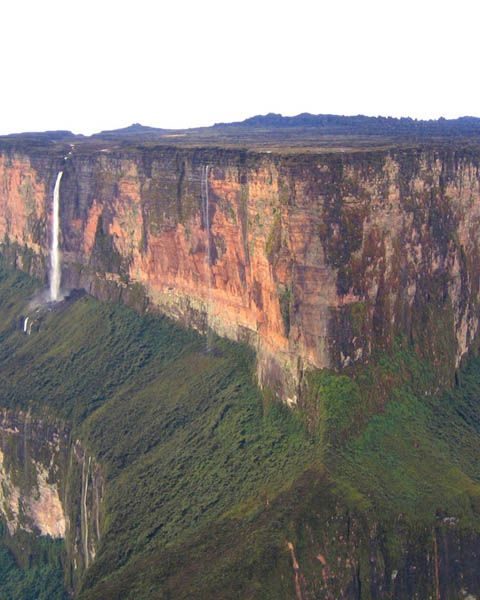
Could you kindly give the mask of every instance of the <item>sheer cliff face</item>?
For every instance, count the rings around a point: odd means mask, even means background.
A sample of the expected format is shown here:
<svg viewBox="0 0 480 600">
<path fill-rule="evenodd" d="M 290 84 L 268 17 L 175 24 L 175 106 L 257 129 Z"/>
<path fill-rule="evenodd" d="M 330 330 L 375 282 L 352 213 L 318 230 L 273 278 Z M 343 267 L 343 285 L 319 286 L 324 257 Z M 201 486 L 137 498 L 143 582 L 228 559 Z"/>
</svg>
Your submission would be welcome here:
<svg viewBox="0 0 480 600">
<path fill-rule="evenodd" d="M 62 492 L 59 488 L 58 473 L 64 468 L 65 458 L 65 434 L 37 420 L 32 420 L 28 414 L 12 414 L 4 411 L 0 416 L 0 479 L 2 483 L 0 490 L 0 512 L 5 519 L 9 533 L 13 535 L 21 530 L 41 535 L 48 535 L 54 538 L 64 538 L 66 531 L 66 519 L 61 500 Z"/>
<path fill-rule="evenodd" d="M 19 267 L 45 275 L 50 235 L 51 200 L 56 171 L 64 169 L 61 190 L 61 246 L 63 250 L 63 282 L 68 286 L 82 286 L 97 296 L 120 297 L 133 305 L 142 305 L 144 292 L 150 306 L 199 329 L 209 327 L 221 335 L 251 343 L 258 351 L 259 381 L 280 393 L 286 400 L 294 403 L 304 370 L 310 367 L 340 368 L 368 360 L 373 352 L 389 345 L 397 333 L 407 334 L 449 377 L 478 332 L 480 195 L 478 153 L 466 151 L 407 150 L 398 152 L 289 156 L 242 153 L 235 151 L 155 149 L 89 152 L 79 147 L 66 162 L 56 157 L 7 152 L 0 157 L 0 234 L 6 252 L 14 253 Z"/>
<path fill-rule="evenodd" d="M 67 556 L 72 568 L 72 580 L 67 583 L 73 587 L 76 579 L 94 558 L 100 537 L 100 508 L 104 490 L 104 480 L 97 462 L 87 454 L 79 441 L 71 443 L 68 429 L 47 419 L 43 420 L 20 411 L 14 412 L 3 410 L 0 415 L 0 516 L 5 520 L 9 535 L 14 536 L 20 532 L 66 540 Z"/>
</svg>

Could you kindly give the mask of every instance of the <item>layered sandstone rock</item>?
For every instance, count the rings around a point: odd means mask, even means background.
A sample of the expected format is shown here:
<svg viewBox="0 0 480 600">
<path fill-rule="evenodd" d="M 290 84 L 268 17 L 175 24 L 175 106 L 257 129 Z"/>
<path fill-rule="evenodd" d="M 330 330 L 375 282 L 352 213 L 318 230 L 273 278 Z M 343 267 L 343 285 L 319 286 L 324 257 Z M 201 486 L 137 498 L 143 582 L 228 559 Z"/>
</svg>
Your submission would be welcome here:
<svg viewBox="0 0 480 600">
<path fill-rule="evenodd" d="M 209 149 L 148 148 L 90 150 L 80 145 L 66 162 L 63 149 L 34 152 L 5 150 L 0 157 L 0 235 L 6 253 L 15 254 L 17 266 L 46 276 L 52 192 L 57 170 L 64 169 L 61 190 L 61 219 L 64 285 L 85 288 L 96 296 L 121 298 L 139 308 L 147 305 L 200 330 L 210 328 L 228 338 L 247 341 L 257 350 L 259 380 L 291 403 L 295 403 L 305 369 L 313 367 L 341 368 L 368 360 L 372 353 L 390 345 L 397 334 L 406 335 L 450 377 L 478 333 L 480 186 L 478 152 L 464 149 L 411 149 L 398 151 L 295 155 L 280 155 Z"/>
</svg>

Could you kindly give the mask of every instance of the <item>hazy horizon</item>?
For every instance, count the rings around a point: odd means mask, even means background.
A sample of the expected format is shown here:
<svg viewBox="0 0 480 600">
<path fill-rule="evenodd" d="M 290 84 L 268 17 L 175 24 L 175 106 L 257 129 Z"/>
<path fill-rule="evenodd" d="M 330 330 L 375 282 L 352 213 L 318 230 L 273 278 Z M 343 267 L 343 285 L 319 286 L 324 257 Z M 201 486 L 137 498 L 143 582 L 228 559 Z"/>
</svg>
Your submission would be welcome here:
<svg viewBox="0 0 480 600">
<path fill-rule="evenodd" d="M 172 5 L 157 6 L 145 0 L 137 0 L 134 6 L 125 1 L 96 3 L 91 0 L 68 6 L 58 0 L 25 0 L 2 7 L 2 32 L 0 46 L 4 57 L 3 72 L 4 91 L 0 116 L 0 134 L 34 131 L 66 130 L 87 135 L 103 130 L 118 129 L 134 123 L 169 129 L 180 129 L 209 126 L 217 122 L 240 121 L 251 116 L 273 112 L 289 116 L 301 113 L 406 117 L 420 119 L 453 118 L 480 114 L 477 105 L 480 88 L 476 73 L 476 26 L 479 7 L 466 0 L 459 0 L 454 6 L 447 2 L 418 2 L 388 3 L 372 0 L 360 3 L 349 0 L 323 6 L 304 0 L 293 5 L 248 0 L 237 6 L 211 0 L 200 3 L 184 0 Z"/>
<path fill-rule="evenodd" d="M 175 131 L 194 129 L 207 128 L 217 124 L 228 124 L 238 122 L 241 120 L 239 118 L 228 122 L 221 122 L 217 121 L 204 125 L 188 127 L 168 128 L 161 125 L 152 125 L 149 123 L 142 123 L 138 121 L 131 123 L 121 125 L 112 129 L 103 128 L 86 134 L 83 132 L 64 129 L 31 130 L 8 132 L 1 135 L 9 135 L 33 133 L 44 133 L 49 131 L 53 132 L 58 131 L 68 131 L 75 135 L 85 135 L 86 137 L 106 131 L 111 131 L 125 129 L 129 127 L 137 125 L 141 126 Z M 340 117 L 357 117 L 390 118 L 400 119 L 403 118 L 409 118 L 415 121 L 433 121 L 441 119 L 442 117 L 427 119 L 415 118 L 408 115 L 403 115 L 399 117 L 392 117 L 392 115 L 367 115 L 358 113 L 354 113 L 346 115 L 339 115 L 332 113 L 327 114 Z M 448 117 L 452 120 L 466 118 L 480 119 L 480 116 L 474 115 L 459 115 L 456 117 Z M 288 115 L 281 114 L 282 117 L 292 117 L 299 116 L 303 114 L 314 114 L 305 112 Z M 264 113 L 264 115 L 251 115 L 245 119 L 256 116 L 266 116 L 270 113 Z M 319 113 L 319 115 L 325 115 L 328 113 Z"/>
</svg>

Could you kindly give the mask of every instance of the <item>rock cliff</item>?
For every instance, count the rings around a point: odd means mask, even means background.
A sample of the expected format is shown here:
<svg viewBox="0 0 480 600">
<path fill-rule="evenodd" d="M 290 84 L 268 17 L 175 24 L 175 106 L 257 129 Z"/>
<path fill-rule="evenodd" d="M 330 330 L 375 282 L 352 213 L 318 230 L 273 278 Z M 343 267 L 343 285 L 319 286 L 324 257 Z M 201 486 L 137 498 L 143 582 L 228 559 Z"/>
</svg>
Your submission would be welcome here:
<svg viewBox="0 0 480 600">
<path fill-rule="evenodd" d="M 94 559 L 100 536 L 100 508 L 104 490 L 104 482 L 101 471 L 94 458 L 88 455 L 78 440 L 71 441 L 68 426 L 52 422 L 52 417 L 41 419 L 25 412 L 3 410 L 0 415 L 0 515 L 5 521 L 10 539 L 21 539 L 21 533 L 66 540 L 67 562 L 65 569 L 66 584 L 74 588 L 79 577 Z"/>
<path fill-rule="evenodd" d="M 365 598 L 406 599 L 479 597 L 478 559 L 480 544 L 480 468 L 478 458 L 480 427 L 480 358 L 472 351 L 456 373 L 456 384 L 439 393 L 441 364 L 455 364 L 447 300 L 439 296 L 412 320 L 412 339 L 416 339 L 417 353 L 409 340 L 395 338 L 391 350 L 355 369 L 352 376 L 317 369 L 306 376 L 305 413 L 289 409 L 261 394 L 253 381 L 254 356 L 247 347 L 214 337 L 208 353 L 202 336 L 156 315 L 141 316 L 118 303 L 100 302 L 86 294 L 72 294 L 63 303 L 31 309 L 40 282 L 6 266 L 3 257 L 0 263 L 1 500 L 0 505 L 0 576 L 9 579 L 19 598 L 30 596 L 62 599 L 61 578 L 65 576 L 67 589 L 83 600 L 166 597 L 185 598 Z M 4 249 L 26 269 L 42 271 L 42 259 L 10 242 Z M 96 293 L 109 295 L 129 288 L 106 282 L 98 272 Z M 430 347 L 419 343 L 419 323 L 439 334 Z M 11 575 L 23 570 L 13 562 L 5 563 L 6 547 L 24 567 L 24 587 Z M 56 596 L 50 593 L 51 572 L 57 573 Z M 36 570 L 30 570 L 30 556 L 36 560 Z"/>
<path fill-rule="evenodd" d="M 306 154 L 249 152 L 235 149 L 160 147 L 103 148 L 79 143 L 70 155 L 68 145 L 56 144 L 32 148 L 4 144 L 0 157 L 0 235 L 4 252 L 21 268 L 46 278 L 53 188 L 57 171 L 64 170 L 61 188 L 61 246 L 63 254 L 63 286 L 84 288 L 97 297 L 120 299 L 140 309 L 157 310 L 201 331 L 211 330 L 230 339 L 246 341 L 257 350 L 259 381 L 291 404 L 297 403 L 305 371 L 312 367 L 340 369 L 368 361 L 372 354 L 389 346 L 397 334 L 407 335 L 421 352 L 439 366 L 442 379 L 450 380 L 478 332 L 480 187 L 479 166 L 480 150 L 460 147 L 436 147 Z"/>
</svg>

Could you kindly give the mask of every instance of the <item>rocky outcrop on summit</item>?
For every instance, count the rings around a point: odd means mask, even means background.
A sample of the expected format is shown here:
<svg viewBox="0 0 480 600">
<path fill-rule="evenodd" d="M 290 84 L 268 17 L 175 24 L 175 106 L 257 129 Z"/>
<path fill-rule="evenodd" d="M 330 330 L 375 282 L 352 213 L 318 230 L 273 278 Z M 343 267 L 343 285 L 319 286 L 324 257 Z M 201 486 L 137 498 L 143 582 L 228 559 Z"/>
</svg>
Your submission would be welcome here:
<svg viewBox="0 0 480 600">
<path fill-rule="evenodd" d="M 4 149 L 0 157 L 0 233 L 4 253 L 14 258 L 18 267 L 46 276 L 51 199 L 56 172 L 62 168 L 61 219 L 64 285 L 84 288 L 98 297 L 120 298 L 138 308 L 156 309 L 199 330 L 211 329 L 234 340 L 244 340 L 257 349 L 259 381 L 293 404 L 297 400 L 304 372 L 311 367 L 343 368 L 369 360 L 373 352 L 389 346 L 396 335 L 407 335 L 439 368 L 443 378 L 450 379 L 478 333 L 480 192 L 479 151 L 468 149 L 436 148 L 313 154 L 269 154 L 232 150 L 171 148 L 89 149 L 79 146 L 64 165 L 62 153 Z M 205 211 L 204 184 L 208 184 L 208 220 Z"/>
</svg>

